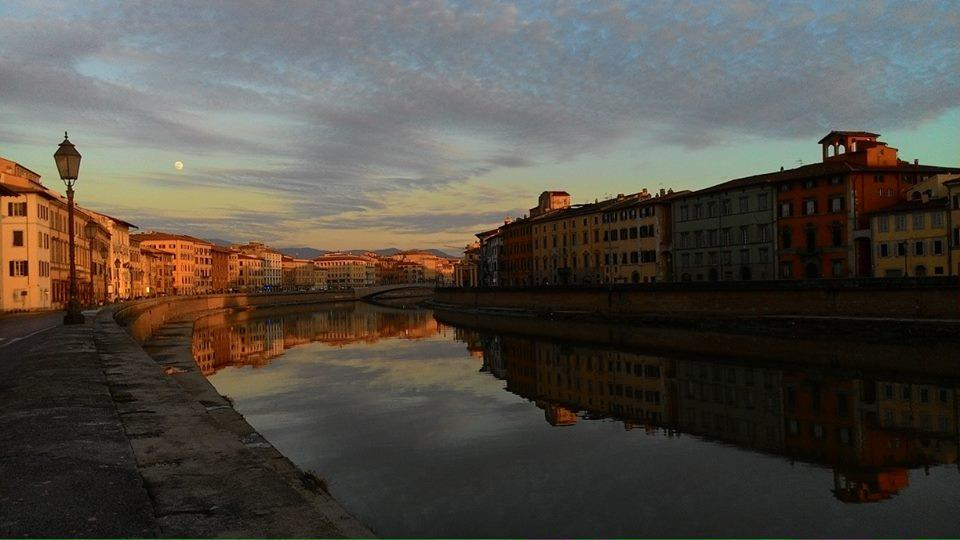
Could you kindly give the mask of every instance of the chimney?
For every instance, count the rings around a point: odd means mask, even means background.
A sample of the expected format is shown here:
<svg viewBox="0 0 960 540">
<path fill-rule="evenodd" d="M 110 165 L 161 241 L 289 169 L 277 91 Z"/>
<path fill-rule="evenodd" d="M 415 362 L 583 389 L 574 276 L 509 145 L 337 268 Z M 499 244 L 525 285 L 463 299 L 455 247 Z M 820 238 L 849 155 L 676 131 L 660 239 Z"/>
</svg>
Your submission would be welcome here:
<svg viewBox="0 0 960 540">
<path fill-rule="evenodd" d="M 914 160 L 914 165 L 917 166 L 919 165 L 919 160 L 917 159 Z"/>
<path fill-rule="evenodd" d="M 511 223 L 512 221 L 513 220 L 509 217 L 506 217 L 504 220 L 504 225 L 507 225 Z"/>
<path fill-rule="evenodd" d="M 659 191 L 659 195 L 661 196 L 665 195 L 666 192 L 664 188 L 660 188 Z"/>
<path fill-rule="evenodd" d="M 781 166 L 780 169 L 781 172 L 785 171 L 784 170 L 784 166 Z"/>
</svg>

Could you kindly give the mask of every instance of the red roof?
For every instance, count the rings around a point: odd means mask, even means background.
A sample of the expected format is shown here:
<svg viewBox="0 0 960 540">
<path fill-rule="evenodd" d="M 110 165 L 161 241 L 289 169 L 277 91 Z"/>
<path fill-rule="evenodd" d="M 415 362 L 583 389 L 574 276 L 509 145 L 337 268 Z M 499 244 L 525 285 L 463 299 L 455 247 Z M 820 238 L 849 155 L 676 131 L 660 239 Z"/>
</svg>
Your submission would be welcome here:
<svg viewBox="0 0 960 540">
<path fill-rule="evenodd" d="M 866 137 L 871 137 L 875 138 L 880 137 L 880 134 L 863 131 L 832 131 L 829 133 L 818 142 L 818 144 L 823 144 L 836 136 L 843 136 Z"/>
</svg>

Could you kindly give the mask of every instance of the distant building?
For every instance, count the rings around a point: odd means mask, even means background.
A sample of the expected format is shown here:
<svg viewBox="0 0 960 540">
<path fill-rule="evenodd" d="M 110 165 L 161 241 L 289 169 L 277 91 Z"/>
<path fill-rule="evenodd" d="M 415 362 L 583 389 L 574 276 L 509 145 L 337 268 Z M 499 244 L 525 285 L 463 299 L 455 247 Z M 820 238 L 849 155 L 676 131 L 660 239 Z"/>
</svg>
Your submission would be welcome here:
<svg viewBox="0 0 960 540">
<path fill-rule="evenodd" d="M 503 248 L 503 238 L 500 227 L 492 230 L 476 234 L 479 241 L 478 262 L 478 282 L 481 286 L 490 287 L 495 287 L 500 285 L 499 263 Z M 508 219 L 505 224 L 510 224 Z"/>
<path fill-rule="evenodd" d="M 237 289 L 239 285 L 239 251 L 228 247 L 218 246 L 214 245 L 210 250 L 211 258 L 211 287 L 214 292 L 225 292 Z"/>
<path fill-rule="evenodd" d="M 279 290 L 282 285 L 283 278 L 282 255 L 279 251 L 273 249 L 260 242 L 249 242 L 246 244 L 230 246 L 244 254 L 255 256 L 263 260 L 262 275 L 262 287 L 269 290 Z"/>
<path fill-rule="evenodd" d="M 173 264 L 173 281 L 171 294 L 184 295 L 205 293 L 211 291 L 211 279 L 212 259 L 211 252 L 213 245 L 209 242 L 189 236 L 155 231 L 151 231 L 131 236 L 142 246 L 168 253 L 172 256 Z"/>
<path fill-rule="evenodd" d="M 346 253 L 328 253 L 313 259 L 313 264 L 324 271 L 327 287 L 333 289 L 348 289 L 364 287 L 375 285 L 377 272 L 376 262 L 373 258 L 366 256 L 354 255 Z"/>
</svg>

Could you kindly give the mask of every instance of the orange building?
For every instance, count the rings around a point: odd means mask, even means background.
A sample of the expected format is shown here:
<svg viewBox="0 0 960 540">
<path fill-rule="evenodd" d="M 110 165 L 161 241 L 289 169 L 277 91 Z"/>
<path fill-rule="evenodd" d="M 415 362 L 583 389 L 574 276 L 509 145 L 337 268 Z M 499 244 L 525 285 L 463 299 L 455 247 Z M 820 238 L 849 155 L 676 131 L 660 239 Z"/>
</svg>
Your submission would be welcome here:
<svg viewBox="0 0 960 540">
<path fill-rule="evenodd" d="M 501 228 L 502 244 L 499 265 L 499 281 L 502 286 L 523 286 L 533 284 L 533 241 L 531 223 L 526 217 L 506 224 Z"/>
<path fill-rule="evenodd" d="M 877 140 L 879 134 L 856 131 L 833 131 L 818 142 L 822 145 L 823 162 L 773 174 L 768 177 L 777 187 L 778 275 L 780 279 L 867 277 L 872 275 L 872 256 L 869 214 L 895 205 L 903 200 L 908 189 L 926 177 L 956 169 L 907 163 L 899 159 L 897 149 Z"/>
</svg>

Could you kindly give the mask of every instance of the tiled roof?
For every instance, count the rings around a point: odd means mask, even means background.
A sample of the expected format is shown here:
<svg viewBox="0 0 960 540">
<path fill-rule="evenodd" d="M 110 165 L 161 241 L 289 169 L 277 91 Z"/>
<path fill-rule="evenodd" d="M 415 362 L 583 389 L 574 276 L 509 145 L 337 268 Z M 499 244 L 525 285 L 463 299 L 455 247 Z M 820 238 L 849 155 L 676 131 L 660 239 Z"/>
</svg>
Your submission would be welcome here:
<svg viewBox="0 0 960 540">
<path fill-rule="evenodd" d="M 912 200 L 902 201 L 893 206 L 889 207 L 869 213 L 871 215 L 907 212 L 911 212 L 921 210 L 931 210 L 944 209 L 949 207 L 949 199 L 946 197 L 941 197 L 925 200 Z"/>
<path fill-rule="evenodd" d="M 863 131 L 832 131 L 829 133 L 818 142 L 818 144 L 822 144 L 829 139 L 833 138 L 834 135 L 849 136 L 874 137 L 880 137 L 880 134 Z"/>
<path fill-rule="evenodd" d="M 190 236 L 156 231 L 148 231 L 150 232 L 140 233 L 134 235 L 139 241 L 162 240 L 179 240 L 213 246 L 213 243 L 201 239 Z"/>
</svg>

